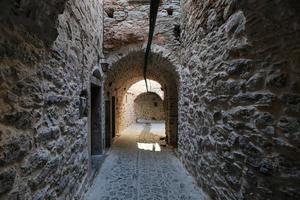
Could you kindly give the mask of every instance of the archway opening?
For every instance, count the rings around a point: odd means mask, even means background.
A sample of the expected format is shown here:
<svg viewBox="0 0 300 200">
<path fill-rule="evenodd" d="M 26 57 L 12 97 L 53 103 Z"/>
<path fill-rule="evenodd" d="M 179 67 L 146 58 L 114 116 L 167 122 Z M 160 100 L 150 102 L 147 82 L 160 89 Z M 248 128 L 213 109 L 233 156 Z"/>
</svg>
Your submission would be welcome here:
<svg viewBox="0 0 300 200">
<path fill-rule="evenodd" d="M 143 59 L 144 51 L 138 51 L 130 52 L 126 55 L 122 54 L 122 57 L 112 62 L 105 82 L 105 89 L 106 99 L 108 100 L 115 96 L 115 109 L 110 108 L 112 109 L 111 114 L 115 111 L 115 123 L 110 123 L 111 126 L 115 125 L 116 135 L 120 135 L 130 124 L 140 122 L 146 119 L 140 119 L 136 117 L 134 102 L 135 98 L 139 95 L 146 92 L 146 87 L 141 85 L 145 84 L 143 77 Z M 150 65 L 148 67 L 147 75 L 150 88 L 150 92 L 156 93 L 157 97 L 161 99 L 163 106 L 164 120 L 165 126 L 164 131 L 166 135 L 165 139 L 168 144 L 174 147 L 177 147 L 177 136 L 178 114 L 178 96 L 179 78 L 175 66 L 167 59 L 162 57 L 161 54 L 152 53 Z M 135 94 L 133 94 L 133 89 L 138 87 L 142 88 Z M 152 102 L 153 108 L 158 107 L 158 102 Z M 129 102 L 131 102 L 133 106 L 128 106 Z M 112 138 L 112 130 L 110 134 Z M 146 121 L 150 119 L 147 117 Z"/>
<path fill-rule="evenodd" d="M 149 92 L 146 89 L 146 85 L 144 80 L 140 80 L 132 84 L 129 88 L 124 94 L 123 97 L 120 98 L 122 102 L 119 109 L 120 115 L 119 113 L 121 119 L 120 122 L 121 129 L 126 128 L 134 123 L 148 123 L 159 122 L 164 123 L 165 116 L 164 115 L 164 110 L 163 103 L 164 93 L 161 84 L 153 80 L 147 79 Z"/>
</svg>

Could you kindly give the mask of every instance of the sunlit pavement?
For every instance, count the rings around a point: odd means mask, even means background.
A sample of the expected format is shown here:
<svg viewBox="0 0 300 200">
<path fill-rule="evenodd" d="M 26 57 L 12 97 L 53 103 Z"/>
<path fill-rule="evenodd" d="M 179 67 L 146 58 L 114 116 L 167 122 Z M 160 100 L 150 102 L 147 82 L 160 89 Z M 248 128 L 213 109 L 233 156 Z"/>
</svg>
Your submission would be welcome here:
<svg viewBox="0 0 300 200">
<path fill-rule="evenodd" d="M 206 199 L 200 188 L 197 187 L 192 178 L 185 170 L 180 162 L 173 153 L 172 149 L 168 147 L 164 147 L 162 138 L 164 135 L 164 124 L 135 124 L 126 129 L 115 141 L 109 154 L 102 166 L 99 173 L 95 179 L 92 187 L 88 193 L 87 199 L 90 200 L 163 200 L 199 200 Z"/>
</svg>

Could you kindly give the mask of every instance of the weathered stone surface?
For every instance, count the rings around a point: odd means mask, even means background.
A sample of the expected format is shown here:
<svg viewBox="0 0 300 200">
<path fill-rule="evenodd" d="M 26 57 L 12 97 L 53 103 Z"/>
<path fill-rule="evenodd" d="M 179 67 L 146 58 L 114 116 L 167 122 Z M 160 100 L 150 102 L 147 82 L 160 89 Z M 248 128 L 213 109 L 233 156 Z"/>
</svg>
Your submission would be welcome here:
<svg viewBox="0 0 300 200">
<path fill-rule="evenodd" d="M 281 117 L 278 122 L 277 126 L 285 133 L 292 133 L 299 132 L 300 120 L 296 118 L 288 117 Z"/>
<path fill-rule="evenodd" d="M 34 170 L 41 169 L 50 159 L 50 155 L 48 151 L 42 150 L 37 150 L 37 153 L 34 154 L 29 157 L 25 162 L 23 166 L 21 166 L 22 173 L 25 175 L 31 174 Z"/>
<path fill-rule="evenodd" d="M 165 0 L 159 9 L 151 62 L 148 71 L 149 77 L 159 81 L 168 95 L 165 102 L 167 109 L 166 129 L 177 148 L 178 155 L 199 184 L 215 199 L 300 199 L 299 186 L 300 102 L 299 98 L 300 86 L 299 66 L 300 22 L 299 14 L 300 6 L 296 0 L 280 1 L 254 0 L 250 1 L 223 0 L 205 1 L 186 0 L 180 2 Z M 95 0 L 15 1 L 3 0 L 1 4 L 0 25 L 0 165 L 1 199 L 80 199 L 88 172 L 88 136 L 87 109 L 88 95 L 81 95 L 83 91 L 88 91 L 91 71 L 103 61 L 102 46 L 106 49 L 105 63 L 114 64 L 109 67 L 107 89 L 109 99 L 113 94 L 117 99 L 117 108 L 121 105 L 124 92 L 131 84 L 142 79 L 144 45 L 147 40 L 149 4 L 136 4 L 123 0 L 105 0 L 105 20 L 102 15 L 102 1 Z M 105 25 L 105 43 L 103 43 L 103 21 Z"/>
<path fill-rule="evenodd" d="M 11 190 L 13 188 L 14 180 L 15 182 L 16 173 L 15 171 L 11 170 L 7 171 L 5 171 L 0 173 L 0 195 Z"/>
<path fill-rule="evenodd" d="M 263 73 L 255 73 L 252 77 L 247 80 L 246 85 L 246 86 L 249 91 L 253 91 L 261 89 L 263 87 L 265 78 Z"/>
<path fill-rule="evenodd" d="M 254 114 L 256 126 L 261 127 L 270 125 L 274 125 L 274 121 L 273 116 L 269 113 L 260 113 L 255 115 Z"/>
<path fill-rule="evenodd" d="M 233 103 L 244 104 L 252 104 L 265 105 L 269 105 L 277 100 L 274 94 L 270 93 L 253 93 L 247 92 L 249 93 L 241 93 L 235 96 L 233 96 L 232 101 Z"/>
<path fill-rule="evenodd" d="M 55 176 L 55 173 L 57 173 L 57 175 L 60 175 L 60 172 L 57 172 L 59 165 L 60 159 L 56 157 L 57 158 L 53 158 L 49 161 L 47 163 L 43 169 L 35 176 L 28 180 L 28 183 L 27 183 L 31 190 L 35 190 L 39 188 L 41 188 L 45 186 L 53 181 Z"/>
<path fill-rule="evenodd" d="M 263 133 L 269 136 L 273 136 L 275 133 L 275 128 L 272 126 L 268 126 L 260 131 L 264 132 Z"/>
<path fill-rule="evenodd" d="M 148 32 L 149 16 L 150 4 L 131 3 L 126 0 L 104 0 L 104 8 L 106 12 L 104 24 L 105 24 L 104 29 L 104 48 L 107 53 L 117 50 L 121 48 L 125 45 L 139 44 L 142 43 L 142 44 L 147 42 Z M 160 44 L 166 46 L 164 47 L 176 48 L 175 44 L 179 42 L 175 40 L 176 37 L 173 32 L 175 25 L 179 25 L 180 10 L 179 1 L 177 0 L 171 1 L 163 1 L 159 9 L 156 27 L 156 32 L 154 36 L 154 43 Z M 167 10 L 172 8 L 172 15 L 169 15 Z"/>
<path fill-rule="evenodd" d="M 31 127 L 32 125 L 32 114 L 30 112 L 24 111 L 22 112 L 16 112 L 11 114 L 7 114 L 2 117 L 1 122 L 5 124 L 12 125 L 19 129 L 27 129 Z"/>
<path fill-rule="evenodd" d="M 47 96 L 45 103 L 50 105 L 53 104 L 65 104 L 69 102 L 71 100 L 68 97 L 59 95 L 51 95 Z"/>
<path fill-rule="evenodd" d="M 286 86 L 287 82 L 287 78 L 288 78 L 286 73 L 274 72 L 275 73 L 271 73 L 267 78 L 266 82 L 267 86 L 281 88 L 285 86 Z"/>
<path fill-rule="evenodd" d="M 239 11 L 231 15 L 225 24 L 225 30 L 228 34 L 232 34 L 236 36 L 238 36 L 242 34 L 245 30 L 245 26 L 246 20 L 243 12 Z M 226 14 L 224 13 L 224 15 L 228 15 Z"/>
<path fill-rule="evenodd" d="M 25 155 L 28 154 L 32 146 L 32 145 L 31 141 L 29 137 L 25 135 L 20 135 L 16 138 L 17 137 L 13 137 L 7 142 L 0 146 L 1 151 L 0 162 L 0 167 L 15 162 L 22 160 Z"/>
<path fill-rule="evenodd" d="M 50 141 L 58 138 L 59 136 L 60 131 L 59 127 L 55 126 L 56 127 L 44 128 L 42 129 L 37 131 L 37 133 L 36 138 L 35 136 L 37 142 L 46 143 Z"/>
<path fill-rule="evenodd" d="M 299 59 L 294 56 L 294 51 L 299 51 L 300 40 L 295 38 L 299 38 L 299 16 L 296 11 L 300 7 L 299 3 L 288 1 L 273 2 L 267 1 L 199 1 L 187 0 L 181 3 L 182 8 L 181 35 L 182 52 L 181 59 L 182 66 L 181 73 L 182 81 L 180 90 L 179 113 L 179 153 L 188 170 L 195 176 L 198 183 L 215 199 L 290 199 L 299 198 L 300 194 L 294 190 L 298 187 L 299 177 L 299 164 L 287 160 L 299 160 L 299 136 L 299 108 L 298 91 L 299 74 L 295 68 L 295 64 L 299 66 Z M 256 5 L 256 9 L 252 10 L 250 5 Z"/>
<path fill-rule="evenodd" d="M 266 160 L 262 160 L 259 166 L 259 172 L 260 172 L 266 175 L 271 175 L 273 170 L 273 164 L 270 160 L 264 159 Z"/>
<path fill-rule="evenodd" d="M 6 186 L 0 186 L 1 192 L 11 190 L 0 196 L 0 199 L 79 199 L 87 186 L 84 181 L 88 178 L 88 141 L 87 115 L 81 116 L 79 111 L 81 92 L 89 88 L 90 75 L 93 69 L 99 65 L 99 58 L 103 58 L 102 52 L 103 30 L 103 2 L 96 0 L 83 1 L 79 0 L 71 1 L 62 0 L 48 1 L 9 1 L 5 0 L 0 3 L 0 17 L 1 21 L 0 32 L 0 129 L 4 131 L 0 138 L 0 175 L 5 171 L 15 170 L 15 183 L 7 182 Z M 65 127 L 72 127 L 67 134 L 64 133 Z M 74 188 L 71 192 L 66 190 L 70 187 Z M 66 181 L 73 178 L 74 182 Z M 71 146 L 74 152 L 70 151 Z"/>
<path fill-rule="evenodd" d="M 233 60 L 230 62 L 228 67 L 226 71 L 229 75 L 241 75 L 246 72 L 250 70 L 249 64 L 249 60 L 241 59 L 236 59 L 238 60 Z"/>
</svg>

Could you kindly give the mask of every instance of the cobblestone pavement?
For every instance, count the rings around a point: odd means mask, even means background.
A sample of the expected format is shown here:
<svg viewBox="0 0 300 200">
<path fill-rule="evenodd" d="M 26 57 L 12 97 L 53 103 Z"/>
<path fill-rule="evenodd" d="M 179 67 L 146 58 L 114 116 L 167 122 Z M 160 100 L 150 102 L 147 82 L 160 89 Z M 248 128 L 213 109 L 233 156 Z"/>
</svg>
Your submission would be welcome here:
<svg viewBox="0 0 300 200">
<path fill-rule="evenodd" d="M 147 125 L 139 124 L 135 124 L 124 131 L 120 137 L 116 139 L 108 156 L 102 166 L 99 173 L 95 179 L 87 197 L 88 200 L 202 200 L 207 199 L 200 189 L 195 184 L 192 178 L 183 167 L 181 163 L 175 156 L 173 152 L 170 148 L 161 146 L 163 145 L 161 138 L 163 134 L 163 126 L 156 124 Z"/>
</svg>

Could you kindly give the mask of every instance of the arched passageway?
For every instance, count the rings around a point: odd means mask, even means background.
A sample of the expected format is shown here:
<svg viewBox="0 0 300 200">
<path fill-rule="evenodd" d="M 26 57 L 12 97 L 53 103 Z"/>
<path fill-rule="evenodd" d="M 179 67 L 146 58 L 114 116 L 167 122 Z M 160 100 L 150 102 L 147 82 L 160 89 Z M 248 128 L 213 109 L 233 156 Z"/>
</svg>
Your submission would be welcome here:
<svg viewBox="0 0 300 200">
<path fill-rule="evenodd" d="M 87 196 L 87 200 L 104 199 L 182 199 L 202 200 L 207 199 L 202 190 L 197 187 L 180 162 L 174 155 L 173 150 L 170 146 L 177 147 L 178 96 L 179 78 L 176 72 L 175 66 L 158 54 L 152 54 L 152 57 L 149 68 L 148 73 L 149 92 L 146 91 L 143 79 L 143 59 L 144 51 L 133 51 L 112 64 L 105 80 L 105 95 L 107 104 L 106 111 L 108 113 L 106 136 L 111 138 L 117 135 L 106 159 L 101 168 L 101 172 L 97 175 L 93 186 Z M 165 130 L 163 129 L 164 125 L 161 121 L 165 123 Z"/>
<path fill-rule="evenodd" d="M 119 113 L 118 117 L 120 124 L 119 126 L 121 131 L 132 124 L 138 122 L 137 112 L 136 111 L 142 107 L 137 107 L 137 103 L 136 100 L 140 95 L 145 94 L 156 94 L 155 99 L 157 95 L 159 99 L 164 99 L 164 93 L 162 89 L 162 87 L 158 82 L 151 80 L 147 80 L 149 86 L 148 90 L 149 90 L 147 93 L 145 82 L 144 80 L 140 80 L 137 82 L 131 85 L 124 94 L 123 96 L 119 97 L 118 96 L 118 101 L 121 101 L 120 105 L 118 108 L 118 113 Z M 149 108 L 143 107 L 143 111 L 150 110 L 157 110 L 157 107 L 155 107 L 154 102 L 152 104 L 147 107 Z M 164 112 L 165 106 L 164 107 L 162 103 L 161 106 L 162 108 L 161 111 Z M 166 117 L 163 113 L 163 121 Z"/>
<path fill-rule="evenodd" d="M 159 82 L 163 88 L 167 139 L 168 143 L 174 146 L 178 143 L 177 154 L 198 183 L 215 199 L 300 199 L 299 181 L 300 161 L 300 69 L 300 36 L 300 1 L 294 0 L 279 1 L 261 0 L 242 1 L 228 0 L 203 1 L 189 0 L 165 0 L 160 7 L 152 49 L 152 60 L 148 73 L 148 78 Z M 144 51 L 142 47 L 147 40 L 149 0 L 57 0 L 49 1 L 27 0 L 1 0 L 0 5 L 0 191 L 0 199 L 82 199 L 92 177 L 91 168 L 92 158 L 103 152 L 103 148 L 110 145 L 112 138 L 127 126 L 120 113 L 125 93 L 132 84 L 142 79 L 142 70 Z M 153 126 L 143 125 L 135 127 L 131 136 L 125 132 L 116 140 L 108 159 L 98 180 L 103 180 L 94 191 L 101 191 L 103 199 L 189 199 L 190 191 L 186 189 L 190 182 L 181 185 L 181 168 L 177 168 L 174 155 L 170 154 L 167 147 L 160 152 L 156 145 L 157 138 L 153 136 Z M 97 78 L 107 75 L 105 88 L 102 79 L 91 83 L 91 73 Z M 93 71 L 94 67 L 103 68 L 103 74 Z M 177 142 L 177 121 L 179 121 L 179 138 Z M 155 146 L 155 151 L 148 152 Z M 102 199 L 96 195 L 94 199 Z"/>
<path fill-rule="evenodd" d="M 116 134 L 119 134 L 133 121 L 123 118 L 129 115 L 124 115 L 124 109 L 126 106 L 124 99 L 128 98 L 127 93 L 130 87 L 139 81 L 143 80 L 143 62 L 144 54 L 143 49 L 139 51 L 134 51 L 130 52 L 112 64 L 107 74 L 107 77 L 105 83 L 105 94 L 107 100 L 113 100 L 110 107 L 111 113 L 115 113 L 115 119 L 111 119 L 111 127 L 115 126 L 115 130 Z M 179 77 L 173 64 L 167 59 L 158 54 L 154 53 L 153 52 L 147 74 L 147 78 L 157 82 L 161 85 L 161 91 L 163 91 L 165 121 L 166 125 L 166 131 L 167 143 L 175 147 L 177 146 L 178 104 L 178 97 Z M 110 129 L 111 137 L 113 137 L 114 130 Z M 115 109 L 112 109 L 113 103 L 115 103 Z M 112 122 L 115 121 L 115 124 Z"/>
</svg>

